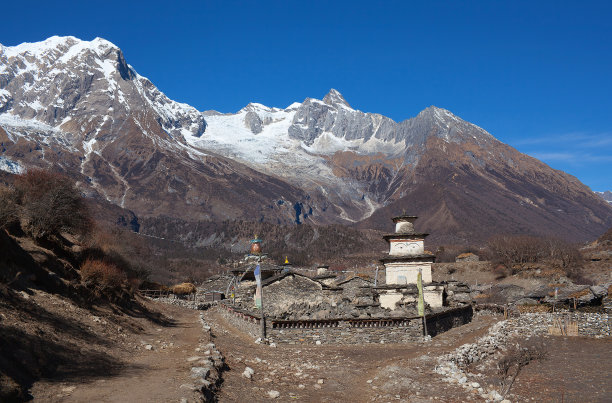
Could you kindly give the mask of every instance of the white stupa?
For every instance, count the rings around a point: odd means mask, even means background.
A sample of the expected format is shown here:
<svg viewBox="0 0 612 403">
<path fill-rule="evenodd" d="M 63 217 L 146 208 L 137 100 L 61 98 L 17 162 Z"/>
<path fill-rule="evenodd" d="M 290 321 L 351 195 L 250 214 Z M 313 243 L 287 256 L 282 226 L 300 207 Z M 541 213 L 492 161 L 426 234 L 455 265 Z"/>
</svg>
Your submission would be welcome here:
<svg viewBox="0 0 612 403">
<path fill-rule="evenodd" d="M 385 267 L 386 284 L 379 288 L 379 300 L 382 307 L 394 310 L 400 305 L 416 303 L 415 292 L 419 270 L 422 275 L 424 301 L 431 308 L 439 308 L 443 306 L 444 287 L 432 281 L 432 265 L 435 260 L 435 255 L 425 252 L 424 241 L 428 234 L 424 233 L 419 233 L 414 230 L 414 222 L 418 216 L 401 215 L 393 218 L 395 225 L 395 233 L 382 236 L 389 244 L 389 255 L 381 260 Z"/>
<path fill-rule="evenodd" d="M 435 259 L 434 255 L 425 252 L 424 245 L 424 241 L 428 234 L 415 232 L 414 227 L 414 221 L 418 218 L 414 216 L 401 215 L 403 216 L 394 217 L 393 221 L 396 225 L 394 234 L 385 235 L 384 238 L 390 245 L 389 256 L 381 260 L 385 267 L 386 275 L 386 284 L 416 284 L 419 271 L 421 271 L 423 283 L 432 283 L 432 277 L 431 266 Z"/>
</svg>

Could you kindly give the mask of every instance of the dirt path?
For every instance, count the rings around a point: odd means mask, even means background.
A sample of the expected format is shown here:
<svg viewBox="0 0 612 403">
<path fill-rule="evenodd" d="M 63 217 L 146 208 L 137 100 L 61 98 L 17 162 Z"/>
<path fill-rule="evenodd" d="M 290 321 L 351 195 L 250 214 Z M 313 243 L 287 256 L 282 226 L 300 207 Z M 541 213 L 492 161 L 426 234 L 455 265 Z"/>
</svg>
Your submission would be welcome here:
<svg viewBox="0 0 612 403">
<path fill-rule="evenodd" d="M 428 343 L 394 344 L 374 344 L 347 346 L 329 345 L 290 345 L 282 344 L 275 348 L 255 344 L 251 337 L 239 331 L 214 310 L 206 312 L 207 321 L 211 323 L 216 345 L 225 356 L 229 369 L 223 374 L 224 380 L 219 396 L 219 402 L 263 401 L 268 400 L 270 391 L 279 391 L 279 401 L 297 400 L 319 402 L 335 402 L 346 401 L 361 402 L 377 400 L 418 400 L 422 392 L 430 391 L 429 397 L 440 396 L 442 401 L 452 401 L 461 395 L 461 400 L 469 400 L 470 396 L 465 397 L 465 392 L 459 388 L 455 389 L 445 383 L 435 381 L 436 376 L 432 371 L 435 364 L 435 357 L 451 350 L 464 343 L 471 342 L 484 334 L 495 319 L 487 317 L 479 317 L 469 324 L 440 335 Z M 246 379 L 242 374 L 247 366 L 255 370 L 251 380 Z M 406 379 L 410 379 L 410 385 L 406 388 Z"/>
<path fill-rule="evenodd" d="M 178 402 L 184 397 L 192 401 L 198 396 L 191 389 L 180 386 L 194 382 L 190 377 L 190 364 L 187 359 L 195 355 L 195 349 L 203 335 L 201 325 L 198 320 L 198 311 L 168 305 L 156 304 L 155 307 L 173 320 L 174 324 L 164 327 L 147 322 L 143 322 L 144 331 L 138 337 L 136 345 L 129 350 L 124 348 L 117 352 L 117 359 L 123 363 L 121 370 L 115 376 L 103 376 L 85 379 L 72 379 L 68 382 L 41 381 L 36 383 L 31 391 L 35 401 L 54 402 Z M 153 346 L 151 350 L 147 349 L 147 345 Z"/>
</svg>

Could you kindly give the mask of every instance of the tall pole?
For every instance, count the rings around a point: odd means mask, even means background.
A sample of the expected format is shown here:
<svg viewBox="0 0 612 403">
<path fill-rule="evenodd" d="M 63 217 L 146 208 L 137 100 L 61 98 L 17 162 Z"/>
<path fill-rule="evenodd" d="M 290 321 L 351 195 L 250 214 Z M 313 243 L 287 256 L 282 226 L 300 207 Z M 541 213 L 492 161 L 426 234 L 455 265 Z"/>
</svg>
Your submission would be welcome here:
<svg viewBox="0 0 612 403">
<path fill-rule="evenodd" d="M 424 336 L 427 336 L 427 329 L 425 312 L 424 299 L 424 294 L 422 280 L 422 271 L 420 268 L 417 275 L 417 282 L 418 296 L 417 309 L 420 316 L 422 316 Z"/>
<path fill-rule="evenodd" d="M 261 335 L 262 343 L 266 338 L 266 330 L 265 319 L 264 310 L 263 291 L 263 287 L 261 284 L 260 302 L 261 300 L 261 317 L 260 321 L 261 325 Z M 261 261 L 261 255 L 258 259 L 258 263 L 262 262 Z"/>
</svg>

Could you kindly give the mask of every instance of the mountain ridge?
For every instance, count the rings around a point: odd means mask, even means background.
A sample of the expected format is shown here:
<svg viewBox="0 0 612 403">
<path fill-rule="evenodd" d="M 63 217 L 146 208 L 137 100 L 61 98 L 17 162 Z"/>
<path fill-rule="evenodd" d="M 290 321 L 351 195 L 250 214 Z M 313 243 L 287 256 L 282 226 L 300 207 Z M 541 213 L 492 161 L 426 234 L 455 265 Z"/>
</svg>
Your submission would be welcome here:
<svg viewBox="0 0 612 403">
<path fill-rule="evenodd" d="M 561 173 L 497 140 L 489 132 L 441 108 L 430 106 L 412 118 L 397 122 L 382 115 L 354 110 L 340 92 L 332 88 L 322 99 L 308 98 L 282 109 L 251 102 L 234 114 L 200 110 L 171 100 L 126 62 L 121 49 L 99 37 L 89 42 L 70 37 L 53 37 L 43 42 L 0 48 L 0 166 L 17 172 L 25 166 L 56 167 L 76 177 L 85 193 L 133 210 L 140 216 L 168 215 L 187 220 L 251 219 L 282 224 L 308 222 L 315 224 L 340 223 L 377 228 L 388 225 L 388 216 L 405 209 L 427 216 L 426 221 L 447 241 L 466 239 L 470 233 L 480 238 L 500 230 L 536 232 L 576 231 L 578 239 L 585 239 L 612 226 L 612 208 L 570 175 Z M 456 222 L 466 234 L 456 237 L 443 223 Z M 494 222 L 503 212 L 512 212 L 502 228 Z M 483 230 L 477 215 L 485 216 L 492 229 Z M 462 213 L 462 204 L 474 206 L 469 214 Z M 523 219 L 528 216 L 542 228 L 535 228 Z M 487 191 L 477 197 L 469 193 Z M 486 205 L 484 214 L 477 210 Z M 575 215 L 567 219 L 568 210 Z"/>
</svg>

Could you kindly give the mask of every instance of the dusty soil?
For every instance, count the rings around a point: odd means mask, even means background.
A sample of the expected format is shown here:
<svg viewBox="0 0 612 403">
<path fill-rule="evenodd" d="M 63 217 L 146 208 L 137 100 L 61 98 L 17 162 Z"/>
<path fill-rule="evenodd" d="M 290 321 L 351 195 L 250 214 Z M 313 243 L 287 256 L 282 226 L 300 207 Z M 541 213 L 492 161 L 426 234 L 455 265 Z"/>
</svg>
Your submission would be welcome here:
<svg viewBox="0 0 612 403">
<path fill-rule="evenodd" d="M 254 344 L 252 338 L 238 331 L 214 310 L 205 312 L 207 322 L 211 323 L 216 345 L 225 356 L 229 369 L 223 374 L 224 380 L 219 397 L 220 402 L 260 401 L 269 399 L 268 391 L 279 391 L 281 401 L 297 400 L 319 402 L 356 401 L 354 402 L 399 400 L 408 401 L 429 401 L 429 397 L 444 401 L 478 401 L 479 397 L 466 395 L 462 388 L 444 383 L 433 371 L 436 364 L 434 357 L 481 337 L 496 319 L 491 317 L 479 317 L 471 323 L 443 334 L 426 343 L 341 346 L 333 345 L 279 345 L 275 348 L 265 345 Z M 248 380 L 242 374 L 247 366 L 255 370 L 252 379 Z"/>
<path fill-rule="evenodd" d="M 178 402 L 184 397 L 195 399 L 197 395 L 192 394 L 190 389 L 180 385 L 190 384 L 190 363 L 186 360 L 195 354 L 195 350 L 202 335 L 202 330 L 198 320 L 196 311 L 182 309 L 170 306 L 159 307 L 173 322 L 168 326 L 145 326 L 143 330 L 137 337 L 138 343 L 114 351 L 115 358 L 123 364 L 115 375 L 98 377 L 92 379 L 76 377 L 70 380 L 58 383 L 52 380 L 37 383 L 31 392 L 35 400 L 51 402 L 83 402 L 87 401 L 106 402 L 116 402 L 120 401 L 131 402 Z M 153 350 L 146 350 L 146 345 L 151 345 Z"/>
<path fill-rule="evenodd" d="M 139 312 L 122 312 L 109 307 L 88 309 L 81 308 L 68 299 L 40 291 L 33 291 L 29 294 L 21 293 L 21 300 L 13 301 L 12 309 L 0 303 L 0 329 L 4 346 L 15 351 L 13 359 L 31 370 L 31 397 L 33 401 L 50 402 L 123 402 L 178 402 L 184 397 L 192 401 L 199 399 L 199 395 L 190 388 L 180 386 L 194 382 L 190 377 L 191 366 L 187 359 L 195 355 L 195 350 L 204 335 L 196 311 L 144 300 L 140 301 L 147 309 Z M 11 354 L 3 351 L 3 356 Z"/>
<path fill-rule="evenodd" d="M 511 393 L 515 394 L 517 401 L 531 400 L 540 402 L 549 401 L 580 402 L 612 402 L 612 339 L 591 339 L 580 337 L 549 337 L 547 341 L 548 354 L 545 359 L 531 363 L 523 369 L 512 388 Z"/>
</svg>

